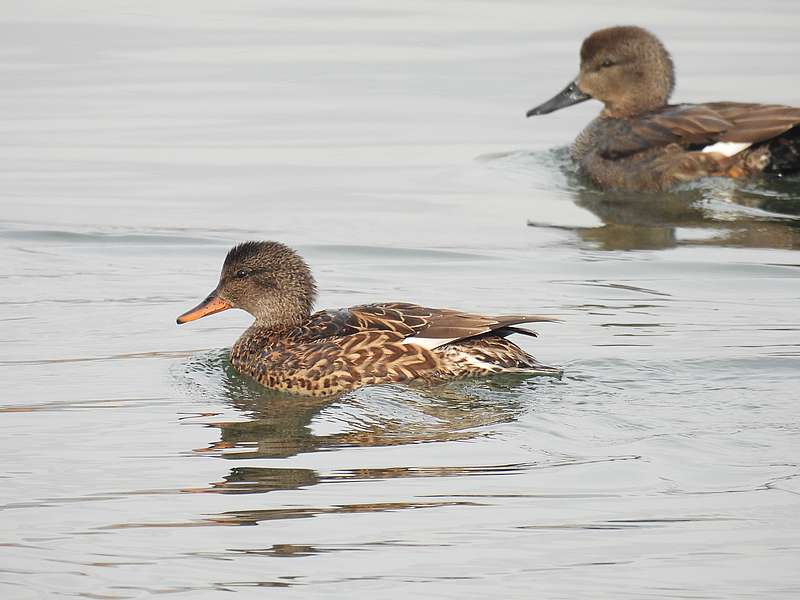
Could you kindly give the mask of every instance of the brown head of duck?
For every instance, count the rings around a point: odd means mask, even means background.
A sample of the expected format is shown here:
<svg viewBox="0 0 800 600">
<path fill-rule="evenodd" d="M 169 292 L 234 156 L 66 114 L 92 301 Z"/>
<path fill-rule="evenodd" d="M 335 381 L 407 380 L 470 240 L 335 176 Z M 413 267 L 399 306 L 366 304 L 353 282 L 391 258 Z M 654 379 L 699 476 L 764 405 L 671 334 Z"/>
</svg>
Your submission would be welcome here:
<svg viewBox="0 0 800 600">
<path fill-rule="evenodd" d="M 217 287 L 200 304 L 176 318 L 179 325 L 232 308 L 243 309 L 255 318 L 255 325 L 271 329 L 296 326 L 308 319 L 316 297 L 316 286 L 309 267 L 297 253 L 288 247 L 277 242 L 258 242 L 250 241 L 237 245 L 229 251 L 224 262 Z"/>
<path fill-rule="evenodd" d="M 665 106 L 674 88 L 674 69 L 671 57 L 661 42 L 652 34 L 643 28 L 634 26 L 616 26 L 596 31 L 584 40 L 580 52 L 580 70 L 578 76 L 567 87 L 554 97 L 525 113 L 528 117 L 546 114 L 591 99 L 596 99 L 604 104 L 603 116 L 619 118 L 643 113 Z"/>
</svg>

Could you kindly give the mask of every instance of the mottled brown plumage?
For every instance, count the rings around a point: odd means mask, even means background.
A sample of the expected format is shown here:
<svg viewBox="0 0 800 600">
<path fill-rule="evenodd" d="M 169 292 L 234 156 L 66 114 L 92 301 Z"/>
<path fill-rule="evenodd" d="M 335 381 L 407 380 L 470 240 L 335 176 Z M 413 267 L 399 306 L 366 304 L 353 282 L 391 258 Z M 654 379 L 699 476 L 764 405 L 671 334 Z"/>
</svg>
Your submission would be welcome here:
<svg viewBox="0 0 800 600">
<path fill-rule="evenodd" d="M 572 156 L 591 179 L 603 189 L 666 190 L 679 183 L 707 176 L 748 177 L 764 173 L 783 175 L 800 171 L 800 107 L 731 102 L 667 105 L 674 86 L 673 63 L 666 49 L 654 35 L 639 27 L 621 26 L 595 31 L 582 44 L 580 72 L 576 80 L 554 98 L 528 112 L 528 116 L 544 114 L 592 98 L 602 101 L 605 109 L 579 135 L 571 149 Z M 721 146 L 720 142 L 741 144 Z"/>
<path fill-rule="evenodd" d="M 429 308 L 407 303 L 381 303 L 310 313 L 315 293 L 314 279 L 302 258 L 284 245 L 273 242 L 247 242 L 231 249 L 225 261 L 217 288 L 200 305 L 178 317 L 178 324 L 233 307 L 249 311 L 256 319 L 233 346 L 230 357 L 234 367 L 269 388 L 306 395 L 323 396 L 344 392 L 364 385 L 415 380 L 444 380 L 506 372 L 558 375 L 561 370 L 541 364 L 505 337 L 513 333 L 536 334 L 514 326 L 524 323 L 554 321 L 548 317 L 529 315 L 508 315 L 493 317 L 450 310 Z"/>
</svg>

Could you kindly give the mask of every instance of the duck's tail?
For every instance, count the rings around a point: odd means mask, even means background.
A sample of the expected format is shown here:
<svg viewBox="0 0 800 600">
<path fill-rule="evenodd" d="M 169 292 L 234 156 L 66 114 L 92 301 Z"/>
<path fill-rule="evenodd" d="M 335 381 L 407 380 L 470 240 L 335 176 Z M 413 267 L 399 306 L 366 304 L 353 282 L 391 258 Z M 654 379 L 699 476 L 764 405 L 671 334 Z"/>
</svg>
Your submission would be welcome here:
<svg viewBox="0 0 800 600">
<path fill-rule="evenodd" d="M 500 330 L 479 336 L 457 341 L 438 349 L 452 374 L 456 376 L 483 375 L 494 373 L 526 373 L 561 377 L 564 371 L 560 368 L 543 364 L 512 342 L 505 338 L 503 334 L 518 333 L 525 332 Z M 531 335 L 536 335 L 532 332 L 527 333 Z"/>
</svg>

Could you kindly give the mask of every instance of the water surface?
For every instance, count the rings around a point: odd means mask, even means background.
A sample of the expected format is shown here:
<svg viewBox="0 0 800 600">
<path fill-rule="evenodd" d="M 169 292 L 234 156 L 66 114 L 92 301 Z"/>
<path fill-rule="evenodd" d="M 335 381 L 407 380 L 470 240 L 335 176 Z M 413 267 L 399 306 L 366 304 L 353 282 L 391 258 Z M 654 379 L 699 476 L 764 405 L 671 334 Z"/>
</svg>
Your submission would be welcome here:
<svg viewBox="0 0 800 600">
<path fill-rule="evenodd" d="M 800 592 L 800 417 L 798 413 L 800 181 L 706 182 L 669 194 L 603 194 L 585 184 L 568 161 L 564 147 L 599 108 L 593 102 L 527 122 L 524 111 L 561 89 L 576 71 L 578 41 L 597 26 L 634 20 L 659 32 L 673 52 L 679 73 L 678 101 L 723 99 L 797 103 L 798 15 L 790 4 L 724 3 L 724 20 L 715 5 L 622 3 L 599 14 L 594 3 L 542 6 L 524 2 L 291 3 L 235 2 L 10 4 L 0 20 L 3 90 L 0 96 L 0 245 L 2 484 L 0 499 L 0 589 L 4 598 L 138 598 L 165 593 L 184 596 L 389 597 L 795 598 Z M 543 362 L 564 366 L 565 378 L 496 378 L 437 387 L 377 386 L 322 402 L 268 393 L 230 370 L 226 350 L 249 320 L 233 311 L 178 328 L 173 319 L 213 289 L 227 247 L 243 239 L 279 239 L 305 255 L 319 280 L 321 308 L 393 299 L 495 313 L 527 311 L 559 315 L 564 323 L 539 325 L 540 337 L 516 340 Z"/>
</svg>

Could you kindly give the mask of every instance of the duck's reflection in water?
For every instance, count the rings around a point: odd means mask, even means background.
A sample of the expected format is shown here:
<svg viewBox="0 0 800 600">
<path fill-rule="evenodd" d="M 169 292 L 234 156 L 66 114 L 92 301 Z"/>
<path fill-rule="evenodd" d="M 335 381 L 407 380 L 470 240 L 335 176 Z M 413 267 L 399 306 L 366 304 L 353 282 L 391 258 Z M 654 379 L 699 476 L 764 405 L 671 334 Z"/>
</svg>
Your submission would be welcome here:
<svg viewBox="0 0 800 600">
<path fill-rule="evenodd" d="M 372 447 L 472 439 L 493 434 L 492 425 L 514 421 L 527 407 L 523 399 L 534 385 L 560 385 L 551 378 L 528 378 L 520 376 L 507 376 L 451 383 L 435 386 L 372 386 L 338 397 L 322 399 L 300 397 L 269 391 L 235 372 L 229 364 L 226 351 L 211 351 L 195 357 L 188 363 L 182 379 L 191 392 L 220 397 L 248 421 L 218 421 L 205 424 L 219 429 L 220 439 L 203 448 L 194 451 L 233 460 L 285 458 L 304 453 L 351 447 Z M 531 465 L 506 465 L 364 468 L 346 469 L 323 475 L 311 469 L 236 465 L 227 475 L 205 487 L 183 490 L 198 493 L 246 494 L 306 488 L 321 483 L 414 477 L 438 477 L 480 475 L 515 472 Z M 345 508 L 350 512 L 369 508 L 359 505 Z M 267 510 L 263 518 L 277 518 Z M 323 509 L 308 509 L 315 513 Z"/>
<path fill-rule="evenodd" d="M 555 227 L 575 231 L 583 241 L 606 250 L 663 249 L 685 246 L 719 246 L 788 249 L 800 249 L 800 178 L 768 178 L 745 182 L 723 179 L 706 179 L 669 193 L 645 193 L 602 191 L 592 187 L 577 172 L 565 150 L 549 152 L 543 161 L 552 168 L 559 168 L 566 179 L 564 188 L 577 205 L 590 211 L 602 221 L 603 225 L 596 227 Z M 549 224 L 545 225 L 532 218 L 528 224 L 534 227 L 554 227 Z"/>
</svg>

